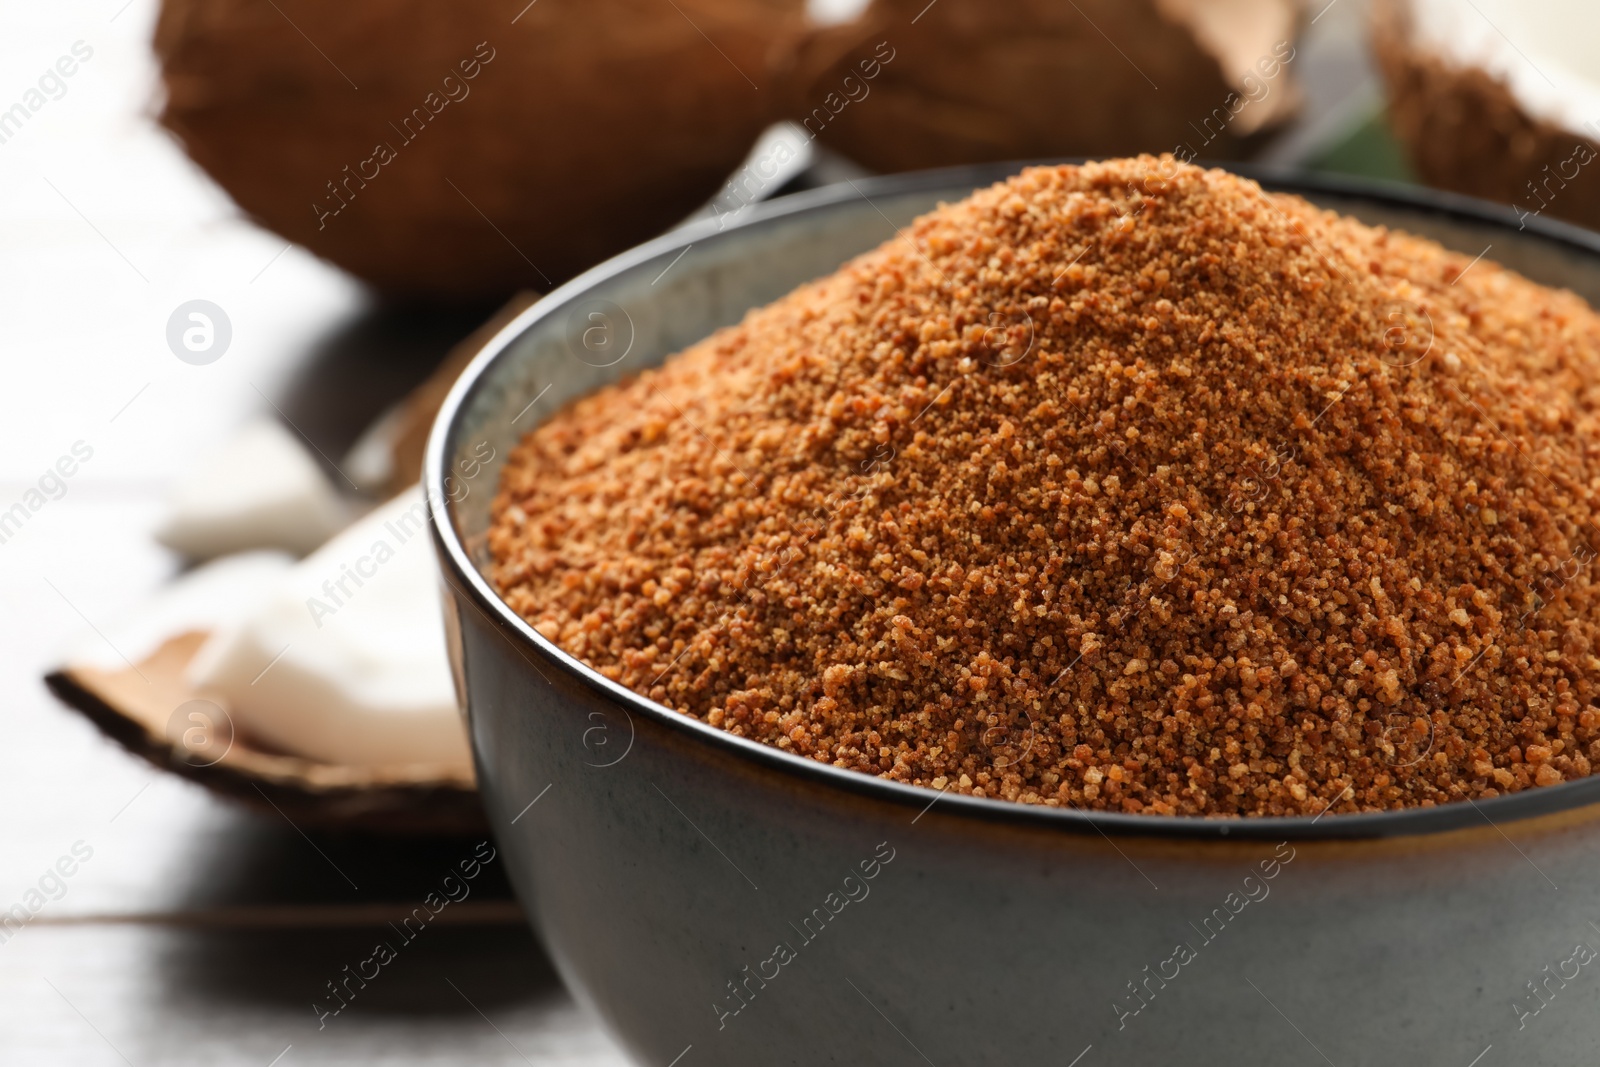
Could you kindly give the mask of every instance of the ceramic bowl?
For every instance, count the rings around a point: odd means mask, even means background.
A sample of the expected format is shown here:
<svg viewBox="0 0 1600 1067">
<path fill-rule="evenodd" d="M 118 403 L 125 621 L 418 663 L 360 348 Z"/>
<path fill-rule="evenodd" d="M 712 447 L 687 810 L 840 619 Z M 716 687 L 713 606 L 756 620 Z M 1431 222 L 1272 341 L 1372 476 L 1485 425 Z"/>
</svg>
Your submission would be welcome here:
<svg viewBox="0 0 1600 1067">
<path fill-rule="evenodd" d="M 670 711 L 614 684 L 551 644 L 503 604 L 486 578 L 485 530 L 501 462 L 515 441 L 567 401 L 646 367 L 896 234 L 896 226 L 1018 169 L 994 167 L 875 179 L 799 195 L 665 237 L 601 265 L 545 297 L 491 341 L 456 385 L 433 430 L 425 471 L 443 568 L 451 654 L 489 817 L 521 900 L 567 983 L 642 1064 L 1056 1065 L 1297 1063 L 1558 1064 L 1589 1062 L 1600 1043 L 1600 833 L 1600 776 L 1479 802 L 1391 813 L 1229 821 L 1057 810 L 932 792 L 830 767 L 741 739 Z M 1440 194 L 1257 174 L 1266 184 L 1366 220 L 1416 232 L 1600 302 L 1600 238 L 1537 219 L 1521 230 L 1512 212 Z"/>
</svg>

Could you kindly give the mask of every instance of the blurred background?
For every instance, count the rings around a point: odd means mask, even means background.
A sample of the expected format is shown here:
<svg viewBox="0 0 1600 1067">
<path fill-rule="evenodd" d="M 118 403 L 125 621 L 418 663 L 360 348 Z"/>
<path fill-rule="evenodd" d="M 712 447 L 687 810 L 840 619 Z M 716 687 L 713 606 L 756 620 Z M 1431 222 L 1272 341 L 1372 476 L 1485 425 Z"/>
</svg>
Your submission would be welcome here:
<svg viewBox="0 0 1600 1067">
<path fill-rule="evenodd" d="M 1077 4 L 740 0 L 567 0 L 334 6 L 267 0 L 64 0 L 8 7 L 0 61 L 0 589 L 0 1064 L 623 1063 L 621 1053 L 566 992 L 521 917 L 475 813 L 469 772 L 299 742 L 293 717 L 247 703 L 297 663 L 291 639 L 257 677 L 208 690 L 194 680 L 191 645 L 156 656 L 173 635 L 237 629 L 247 608 L 318 540 L 415 479 L 416 447 L 439 392 L 485 322 L 610 255 L 691 218 L 722 226 L 760 200 L 877 172 L 979 161 L 1172 149 L 1270 166 L 1443 184 L 1581 220 L 1589 202 L 1581 190 L 1582 93 L 1528 40 L 1521 70 L 1493 43 L 1524 32 L 1468 4 L 1431 28 L 1479 15 L 1495 30 L 1441 60 L 1398 4 L 1373 13 L 1364 0 L 1202 0 Z M 280 551 L 249 576 L 226 575 L 192 598 L 197 563 L 256 546 Z M 406 946 L 377 979 L 349 984 L 385 938 Z M 411 938 L 395 926 L 442 892 L 451 899 Z M 220 512 L 204 507 L 219 485 L 244 487 Z M 360 713 L 386 712 L 376 695 L 346 700 Z M 1390 116 L 1373 39 L 1396 96 Z"/>
</svg>

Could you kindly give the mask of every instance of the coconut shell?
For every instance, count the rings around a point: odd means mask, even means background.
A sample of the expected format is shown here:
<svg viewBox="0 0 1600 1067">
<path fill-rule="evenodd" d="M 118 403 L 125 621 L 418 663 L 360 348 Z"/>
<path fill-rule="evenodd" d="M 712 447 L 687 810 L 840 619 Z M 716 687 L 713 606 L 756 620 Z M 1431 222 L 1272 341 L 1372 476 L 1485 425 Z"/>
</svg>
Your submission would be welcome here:
<svg viewBox="0 0 1600 1067">
<path fill-rule="evenodd" d="M 1375 0 L 1371 22 L 1373 49 L 1387 89 L 1389 124 L 1417 175 L 1429 185 L 1511 205 L 1523 212 L 1544 213 L 1600 229 L 1600 168 L 1572 165 L 1574 151 L 1600 152 L 1600 145 L 1588 136 L 1529 113 L 1502 78 L 1441 55 L 1418 39 L 1408 0 Z"/>
<path fill-rule="evenodd" d="M 386 291 L 448 299 L 542 290 L 677 222 L 714 194 L 782 104 L 769 66 L 800 25 L 800 0 L 587 0 L 404 2 L 323 3 L 318 0 L 165 0 L 154 38 L 167 92 L 160 119 L 192 156 L 258 222 Z"/>
<path fill-rule="evenodd" d="M 175 711 L 204 696 L 189 687 L 184 671 L 207 637 L 204 632 L 175 635 L 134 668 L 111 670 L 72 664 L 49 675 L 45 682 L 59 699 L 79 711 L 129 751 L 162 768 L 275 818 L 283 816 L 298 827 L 369 831 L 397 834 L 473 834 L 485 831 L 486 821 L 473 779 L 449 768 L 424 765 L 361 767 L 330 765 L 274 751 L 227 727 L 216 731 L 216 740 L 203 749 L 185 743 L 188 719 Z M 226 709 L 210 702 L 222 723 L 227 723 Z"/>
<path fill-rule="evenodd" d="M 825 143 L 871 169 L 892 171 L 1023 158 L 1131 155 L 1147 151 L 1177 151 L 1187 157 L 1234 157 L 1294 112 L 1299 98 L 1291 57 L 1300 13 L 1293 0 L 1244 0 L 1222 5 L 1195 0 L 948 0 L 874 0 L 855 22 L 816 31 L 799 48 L 792 73 L 794 118 Z M 1264 79 L 1256 65 L 1263 60 L 1275 75 Z"/>
</svg>

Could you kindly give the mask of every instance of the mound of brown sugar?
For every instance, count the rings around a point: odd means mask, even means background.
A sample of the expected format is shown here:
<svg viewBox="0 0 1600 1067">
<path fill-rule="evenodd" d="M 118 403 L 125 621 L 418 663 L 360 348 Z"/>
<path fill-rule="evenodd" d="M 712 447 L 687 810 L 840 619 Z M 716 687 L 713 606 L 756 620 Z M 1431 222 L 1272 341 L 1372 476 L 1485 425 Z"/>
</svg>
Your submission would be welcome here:
<svg viewBox="0 0 1600 1067">
<path fill-rule="evenodd" d="M 1600 755 L 1595 499 L 1600 487 L 1600 317 L 1578 298 L 1416 238 L 1360 224 L 1226 174 L 1151 158 L 1038 169 L 922 217 L 898 238 L 653 369 L 574 404 L 529 435 L 510 458 L 493 514 L 493 577 L 509 604 L 549 638 L 621 684 L 710 725 L 826 763 L 917 785 L 1038 804 L 1151 813 L 1266 815 L 1387 809 L 1493 796 L 1588 774 Z"/>
</svg>

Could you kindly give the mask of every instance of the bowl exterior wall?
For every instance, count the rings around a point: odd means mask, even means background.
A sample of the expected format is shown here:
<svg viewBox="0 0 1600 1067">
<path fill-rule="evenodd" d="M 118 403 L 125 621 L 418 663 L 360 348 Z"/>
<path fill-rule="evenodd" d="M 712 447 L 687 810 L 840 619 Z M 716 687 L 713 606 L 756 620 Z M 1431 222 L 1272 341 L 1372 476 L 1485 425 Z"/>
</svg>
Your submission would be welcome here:
<svg viewBox="0 0 1600 1067">
<path fill-rule="evenodd" d="M 1600 825 L 1587 819 L 1532 820 L 1441 835 L 1361 842 L 1122 839 L 983 823 L 931 807 L 924 811 L 771 772 L 625 710 L 515 640 L 456 591 L 473 744 L 490 820 L 520 897 L 569 986 L 601 1015 L 642 1063 L 666 1065 L 691 1045 L 681 1064 L 999 1064 L 1097 1062 L 1237 1064 L 1241 1054 L 1315 1063 L 1313 1044 L 1336 1063 L 1467 1062 L 1491 1043 L 1535 1064 L 1578 1063 L 1600 1040 L 1600 1018 L 1589 1009 L 1600 986 L 1600 967 L 1575 962 L 1576 945 L 1599 945 Z"/>
</svg>

